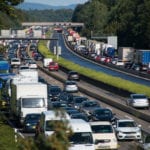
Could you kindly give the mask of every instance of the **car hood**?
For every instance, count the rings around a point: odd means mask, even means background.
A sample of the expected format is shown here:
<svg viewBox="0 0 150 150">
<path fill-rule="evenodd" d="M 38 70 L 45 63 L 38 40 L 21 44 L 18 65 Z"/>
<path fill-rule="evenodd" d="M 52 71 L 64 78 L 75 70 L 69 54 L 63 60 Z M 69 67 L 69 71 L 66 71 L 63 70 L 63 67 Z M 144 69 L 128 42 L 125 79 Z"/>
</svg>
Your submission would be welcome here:
<svg viewBox="0 0 150 150">
<path fill-rule="evenodd" d="M 114 139 L 112 138 L 116 139 L 116 137 L 114 133 L 93 133 L 93 136 L 94 140 L 107 139 Z"/>
<path fill-rule="evenodd" d="M 123 132 L 136 132 L 140 130 L 138 127 L 120 127 L 116 130 Z"/>
</svg>

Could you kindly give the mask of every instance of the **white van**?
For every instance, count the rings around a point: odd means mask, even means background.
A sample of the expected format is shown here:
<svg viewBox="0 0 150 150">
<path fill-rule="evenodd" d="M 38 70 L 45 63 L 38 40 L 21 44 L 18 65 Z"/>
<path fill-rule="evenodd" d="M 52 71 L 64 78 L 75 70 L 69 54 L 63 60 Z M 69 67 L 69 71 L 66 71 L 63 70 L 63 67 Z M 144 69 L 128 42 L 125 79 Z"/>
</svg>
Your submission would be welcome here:
<svg viewBox="0 0 150 150">
<path fill-rule="evenodd" d="M 118 148 L 118 144 L 117 139 L 115 134 L 115 130 L 113 128 L 112 124 L 110 122 L 104 121 L 99 121 L 95 122 L 90 122 L 91 127 L 92 129 L 95 146 L 95 149 L 116 149 Z"/>
<path fill-rule="evenodd" d="M 70 140 L 71 145 L 69 148 L 69 150 L 78 150 L 82 149 L 89 150 L 95 150 L 94 147 L 94 142 L 92 134 L 92 131 L 89 123 L 81 119 L 71 119 L 69 115 L 66 112 L 58 111 L 49 110 L 49 111 L 42 112 L 39 124 L 39 127 L 36 128 L 36 130 L 40 130 L 41 131 L 36 131 L 37 134 L 40 134 L 37 132 L 39 132 L 45 135 L 45 137 L 51 136 L 54 132 L 52 125 L 53 125 L 52 122 L 55 123 L 57 123 L 57 121 L 67 121 L 68 128 L 72 128 L 70 129 L 74 132 L 73 133 L 69 138 L 69 142 Z"/>
<path fill-rule="evenodd" d="M 69 139 L 69 140 L 71 144 L 71 147 L 70 145 L 69 150 L 95 150 L 94 144 L 94 140 L 92 135 L 92 131 L 89 123 L 81 119 L 70 119 L 69 122 L 69 124 L 73 132 L 73 133 Z"/>
<path fill-rule="evenodd" d="M 53 134 L 53 131 L 54 133 L 52 126 L 52 124 L 55 120 L 55 122 L 65 120 L 63 121 L 67 120 L 66 121 L 70 119 L 70 118 L 69 114 L 65 113 L 67 112 L 61 111 L 47 110 L 49 111 L 45 111 L 41 113 L 40 121 L 38 127 L 36 128 L 41 130 L 40 131 L 38 130 L 35 132 L 38 134 L 42 134 L 40 133 L 44 134 L 45 137 L 47 137 Z"/>
</svg>

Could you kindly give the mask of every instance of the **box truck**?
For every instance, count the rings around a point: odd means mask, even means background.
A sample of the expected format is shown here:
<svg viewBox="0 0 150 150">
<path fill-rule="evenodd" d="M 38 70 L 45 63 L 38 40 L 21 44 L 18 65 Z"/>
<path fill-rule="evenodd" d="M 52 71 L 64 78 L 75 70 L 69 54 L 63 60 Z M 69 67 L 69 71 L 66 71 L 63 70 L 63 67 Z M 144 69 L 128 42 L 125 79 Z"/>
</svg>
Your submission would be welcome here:
<svg viewBox="0 0 150 150">
<path fill-rule="evenodd" d="M 119 47 L 118 52 L 118 59 L 123 60 L 125 62 L 130 61 L 134 61 L 135 49 L 131 47 Z"/>
<path fill-rule="evenodd" d="M 44 58 L 43 61 L 43 67 L 46 68 L 50 65 L 48 64 L 54 60 L 51 58 Z"/>
<path fill-rule="evenodd" d="M 42 83 L 20 83 L 16 84 L 11 84 L 11 92 L 10 107 L 11 113 L 21 122 L 19 123 L 23 123 L 25 116 L 30 113 L 40 113 L 47 110 L 47 85 Z"/>
</svg>

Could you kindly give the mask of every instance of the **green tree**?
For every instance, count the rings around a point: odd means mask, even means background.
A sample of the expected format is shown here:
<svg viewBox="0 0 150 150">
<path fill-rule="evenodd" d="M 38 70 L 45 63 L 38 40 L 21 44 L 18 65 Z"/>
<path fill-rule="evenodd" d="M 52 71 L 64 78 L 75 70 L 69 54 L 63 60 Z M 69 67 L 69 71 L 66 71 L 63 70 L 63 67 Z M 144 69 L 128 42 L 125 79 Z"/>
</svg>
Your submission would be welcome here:
<svg viewBox="0 0 150 150">
<path fill-rule="evenodd" d="M 65 119 L 62 121 L 54 120 L 51 122 L 50 123 L 51 128 L 53 128 L 54 132 L 51 136 L 47 137 L 44 136 L 46 135 L 40 134 L 38 136 L 35 140 L 33 138 L 29 138 L 25 139 L 19 138 L 19 142 L 18 146 L 19 150 L 42 150 L 40 149 L 47 150 L 68 150 L 69 145 L 70 147 L 69 136 L 72 135 L 72 131 L 70 127 L 68 125 L 68 121 Z M 56 111 L 56 117 L 59 116 L 62 118 L 65 118 L 65 115 L 64 111 L 61 111 L 61 114 L 60 111 Z"/>
<path fill-rule="evenodd" d="M 23 2 L 25 0 L 0 0 L 0 12 L 3 12 L 9 15 L 14 15 L 14 9 L 15 11 L 14 6 L 15 6 Z"/>
</svg>

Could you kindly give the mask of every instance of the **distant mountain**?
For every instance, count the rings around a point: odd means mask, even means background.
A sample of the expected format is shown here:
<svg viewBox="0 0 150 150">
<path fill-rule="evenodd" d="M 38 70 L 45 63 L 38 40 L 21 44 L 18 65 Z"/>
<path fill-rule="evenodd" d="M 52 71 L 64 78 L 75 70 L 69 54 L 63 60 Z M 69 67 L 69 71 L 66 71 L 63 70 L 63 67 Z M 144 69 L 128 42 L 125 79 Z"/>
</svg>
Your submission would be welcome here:
<svg viewBox="0 0 150 150">
<path fill-rule="evenodd" d="M 29 3 L 25 2 L 20 4 L 16 7 L 23 10 L 36 10 L 34 9 L 40 10 L 51 9 L 55 10 L 62 9 L 76 9 L 74 8 L 78 5 L 74 4 L 66 6 L 56 6 L 48 5 L 37 3 Z"/>
</svg>

